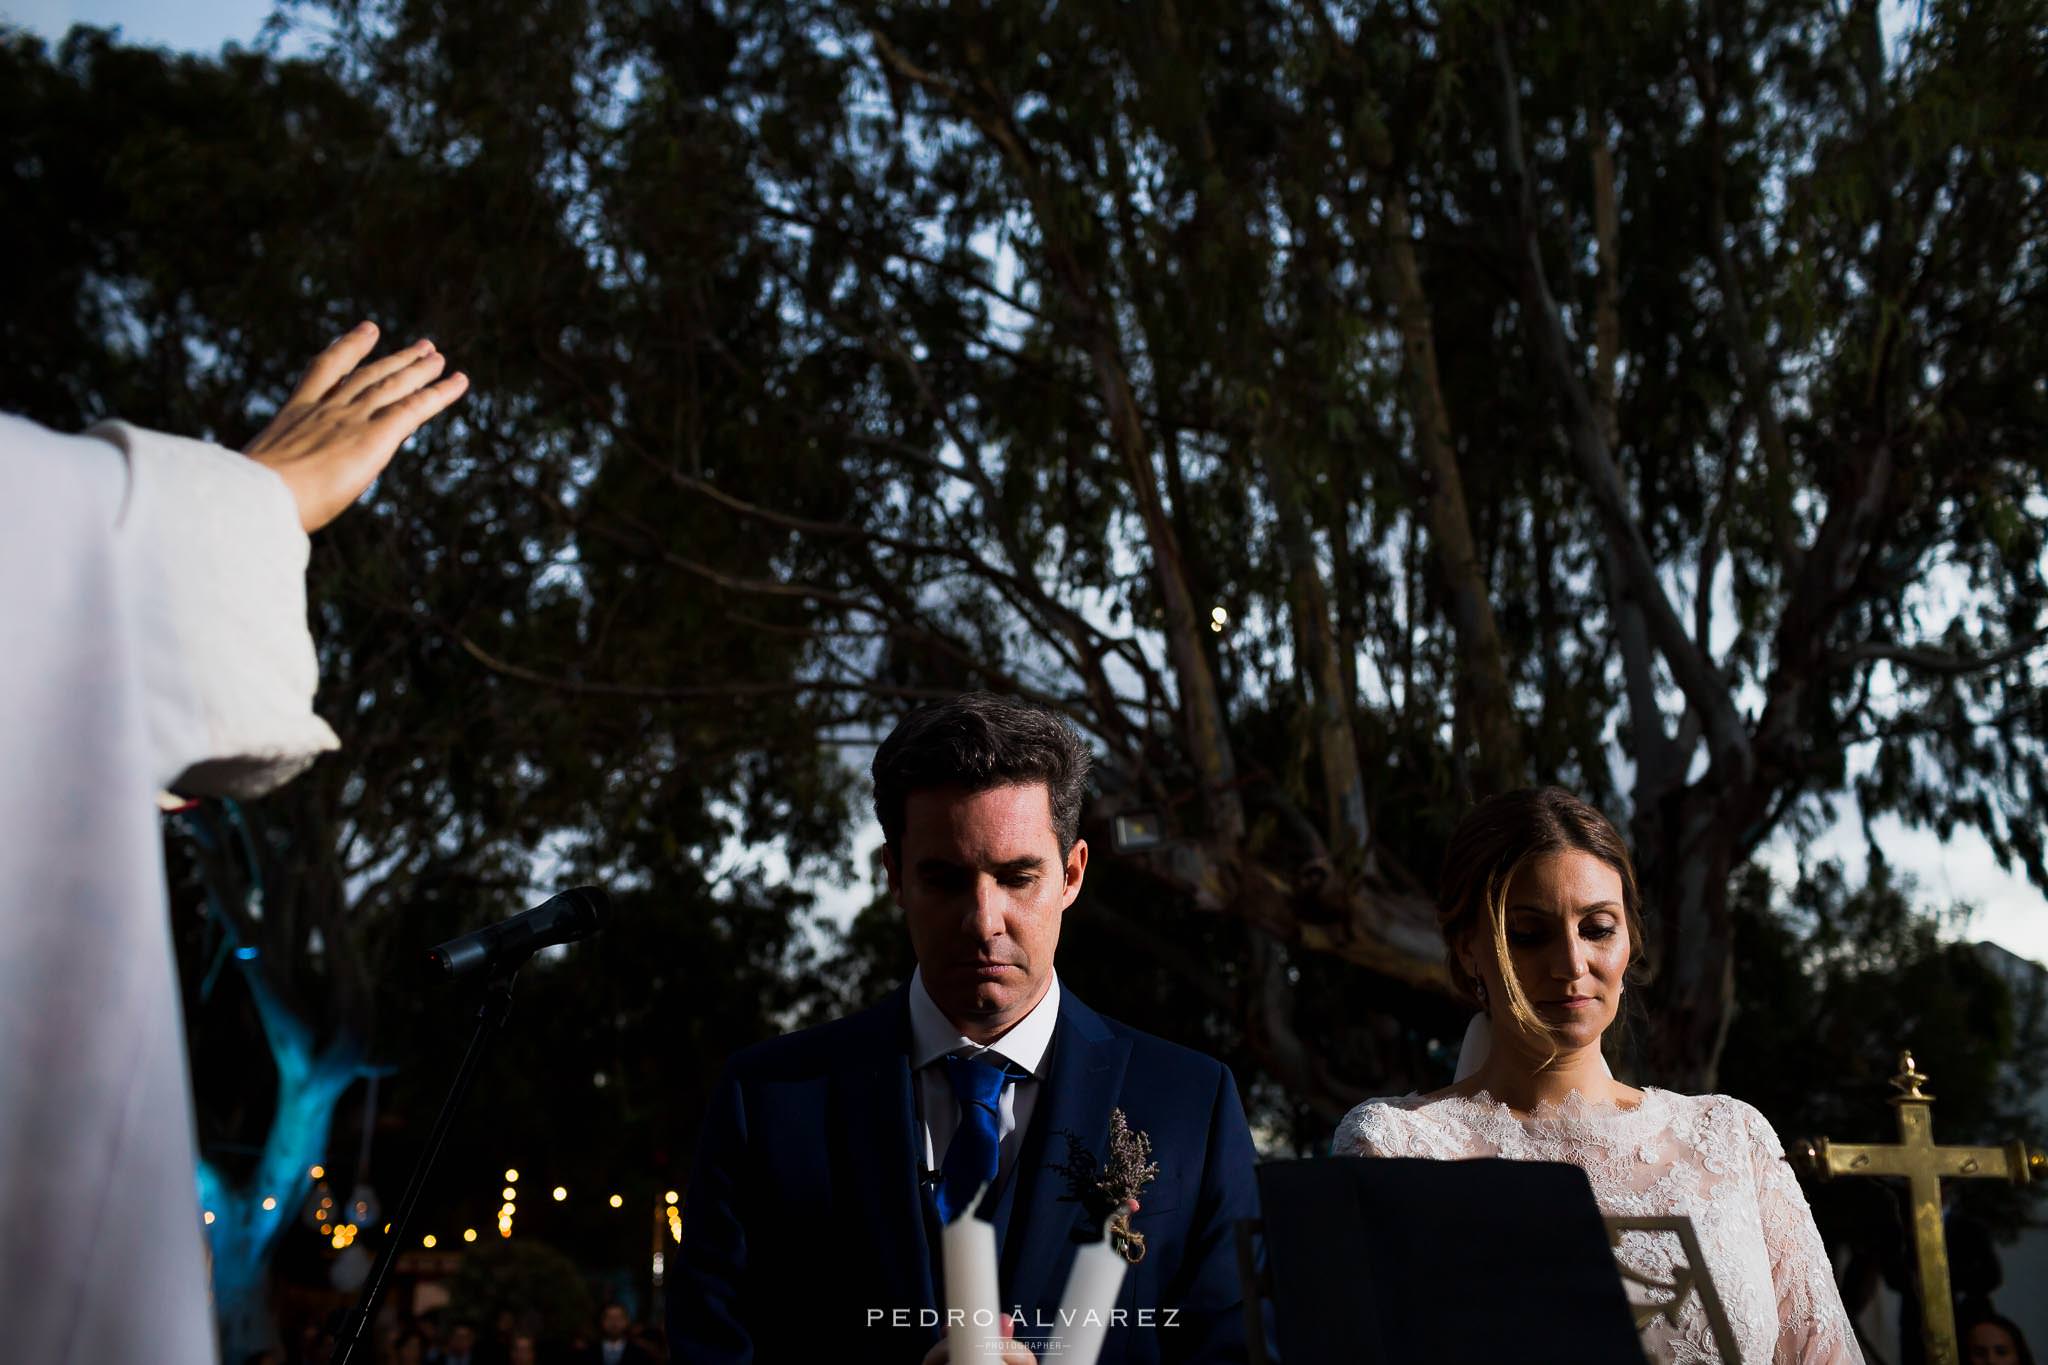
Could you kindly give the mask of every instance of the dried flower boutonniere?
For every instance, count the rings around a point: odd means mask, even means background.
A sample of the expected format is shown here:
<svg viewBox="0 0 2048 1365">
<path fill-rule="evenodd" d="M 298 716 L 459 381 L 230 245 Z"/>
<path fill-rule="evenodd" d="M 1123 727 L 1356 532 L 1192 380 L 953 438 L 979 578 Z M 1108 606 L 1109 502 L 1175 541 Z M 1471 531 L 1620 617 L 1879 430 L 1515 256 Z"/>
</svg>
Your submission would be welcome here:
<svg viewBox="0 0 2048 1365">
<path fill-rule="evenodd" d="M 1067 1132 L 1068 1160 L 1052 1168 L 1068 1179 L 1068 1200 L 1082 1204 L 1094 1225 L 1106 1224 L 1106 1233 L 1112 1248 L 1134 1265 L 1146 1255 L 1145 1237 L 1132 1228 L 1131 1217 L 1140 1209 L 1140 1194 L 1159 1174 L 1159 1164 L 1150 1160 L 1151 1144 L 1148 1134 L 1131 1128 L 1121 1108 L 1112 1109 L 1107 1160 L 1099 1165 L 1078 1137 Z"/>
</svg>

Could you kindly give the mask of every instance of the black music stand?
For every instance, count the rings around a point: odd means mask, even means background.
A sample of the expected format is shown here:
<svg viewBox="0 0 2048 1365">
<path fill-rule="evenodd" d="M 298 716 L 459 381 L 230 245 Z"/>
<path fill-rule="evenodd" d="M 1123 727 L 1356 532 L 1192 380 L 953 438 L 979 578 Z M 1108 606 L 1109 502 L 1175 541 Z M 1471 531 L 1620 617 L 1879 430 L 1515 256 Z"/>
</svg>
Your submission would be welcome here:
<svg viewBox="0 0 2048 1365">
<path fill-rule="evenodd" d="M 1569 1164 L 1495 1160 L 1454 1161 L 1339 1157 L 1265 1164 L 1258 1169 L 1263 1218 L 1259 1229 L 1239 1225 L 1249 1322 L 1272 1303 L 1280 1359 L 1290 1365 L 1353 1361 L 1358 1365 L 1491 1365 L 1512 1360 L 1520 1365 L 1642 1365 L 1645 1359 L 1603 1223 L 1584 1172 Z M 1253 1233 L 1263 1230 L 1265 1267 L 1257 1271 L 1251 1252 Z M 1253 1333 L 1254 1362 L 1262 1361 L 1261 1333 Z"/>
</svg>

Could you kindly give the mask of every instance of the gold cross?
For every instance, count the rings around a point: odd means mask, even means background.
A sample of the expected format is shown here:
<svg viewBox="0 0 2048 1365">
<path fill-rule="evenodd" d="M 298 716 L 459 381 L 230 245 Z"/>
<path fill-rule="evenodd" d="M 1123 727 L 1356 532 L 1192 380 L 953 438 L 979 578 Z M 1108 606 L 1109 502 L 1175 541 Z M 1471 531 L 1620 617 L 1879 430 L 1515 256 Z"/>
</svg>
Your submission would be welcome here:
<svg viewBox="0 0 2048 1365">
<path fill-rule="evenodd" d="M 1917 1070 L 1911 1051 L 1900 1052 L 1900 1072 L 1890 1083 L 1900 1092 L 1889 1099 L 1896 1111 L 1901 1140 L 1896 1144 L 1841 1144 L 1822 1138 L 1806 1145 L 1802 1154 L 1823 1178 L 1842 1176 L 1896 1177 L 1907 1179 L 1916 1254 L 1924 1352 L 1927 1365 L 1959 1365 L 1941 1202 L 1941 1180 L 1951 1178 L 1996 1178 L 2022 1184 L 2033 1178 L 2048 1178 L 2048 1159 L 2017 1141 L 2000 1146 L 1938 1146 L 1931 1132 L 1931 1105 L 1935 1097 L 1921 1090 L 1928 1077 Z"/>
</svg>

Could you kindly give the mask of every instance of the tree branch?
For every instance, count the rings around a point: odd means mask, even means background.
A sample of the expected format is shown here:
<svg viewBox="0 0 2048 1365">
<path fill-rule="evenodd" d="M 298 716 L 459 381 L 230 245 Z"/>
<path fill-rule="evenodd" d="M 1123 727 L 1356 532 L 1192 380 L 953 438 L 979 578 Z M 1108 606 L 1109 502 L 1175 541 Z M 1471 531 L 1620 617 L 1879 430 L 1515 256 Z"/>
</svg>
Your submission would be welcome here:
<svg viewBox="0 0 2048 1365">
<path fill-rule="evenodd" d="M 1352 720 L 1353 698 L 1345 688 L 1334 636 L 1328 595 L 1316 558 L 1299 487 L 1293 475 L 1269 454 L 1266 463 L 1281 523 L 1283 554 L 1295 586 L 1297 625 L 1305 673 L 1312 679 L 1319 753 L 1325 790 L 1330 843 L 1339 855 L 1370 853 L 1371 831 Z"/>
<path fill-rule="evenodd" d="M 1830 669 L 1869 661 L 1882 661 L 1897 664 L 1915 671 L 1943 676 L 1961 676 L 1990 671 L 2027 657 L 2048 643 L 2048 632 L 2037 631 L 1991 654 L 1972 656 L 1921 646 L 1905 646 L 1883 642 L 1865 642 L 1830 656 Z"/>
<path fill-rule="evenodd" d="M 1698 650 L 1659 581 L 1656 567 L 1629 505 L 1629 497 L 1586 388 L 1578 376 L 1557 304 L 1548 284 L 1538 236 L 1534 184 L 1523 154 L 1518 79 L 1509 58 L 1505 29 L 1496 22 L 1492 36 L 1502 95 L 1501 143 L 1503 169 L 1516 197 L 1517 247 L 1523 292 L 1522 320 L 1532 350 L 1563 401 L 1569 442 L 1583 481 L 1615 551 L 1617 565 L 1632 596 L 1643 607 L 1648 635 L 1667 660 L 1675 681 L 1702 716 L 1715 762 L 1732 776 L 1747 777 L 1754 765 L 1751 737 L 1725 685 Z"/>
<path fill-rule="evenodd" d="M 1748 308 L 1746 284 L 1732 245 L 1726 214 L 1724 98 L 1711 60 L 1696 42 L 1686 52 L 1707 130 L 1709 179 L 1707 201 L 1716 275 L 1722 298 L 1720 326 L 1742 378 L 1743 407 L 1754 421 L 1764 458 L 1766 510 L 1784 581 L 1792 582 L 1801 571 L 1803 554 L 1792 512 L 1793 461 L 1775 397 L 1776 363 L 1760 346 Z M 1729 53 L 1727 58 L 1747 60 L 1743 54 Z"/>
<path fill-rule="evenodd" d="M 1384 175 L 1381 199 L 1385 216 L 1383 272 L 1393 288 L 1403 349 L 1405 388 L 1423 481 L 1422 501 L 1429 525 L 1432 555 L 1449 607 L 1466 670 L 1466 692 L 1484 771 L 1483 795 L 1515 786 L 1522 780 L 1524 755 L 1490 590 L 1473 535 L 1447 404 L 1442 391 L 1432 318 L 1412 240 L 1413 228 L 1406 204 L 1406 186 Z"/>
<path fill-rule="evenodd" d="M 1220 698 L 1202 646 L 1179 545 L 1161 503 L 1141 416 L 1094 281 L 1058 228 L 1061 218 L 1040 165 L 1007 111 L 996 109 L 1002 99 L 985 76 L 979 83 L 980 100 L 970 96 L 960 83 L 918 67 L 883 34 L 871 28 L 870 35 L 883 62 L 905 80 L 936 93 L 960 112 L 1003 154 L 1021 180 L 1042 232 L 1045 252 L 1078 317 L 1087 320 L 1087 347 L 1101 392 L 1112 442 L 1123 458 L 1152 554 L 1153 569 L 1166 611 L 1168 644 L 1179 680 L 1189 752 L 1201 777 L 1211 831 L 1226 847 L 1237 847 L 1246 831 L 1242 807 L 1235 791 L 1236 767 Z"/>
<path fill-rule="evenodd" d="M 845 693 L 910 700 L 944 700 L 958 695 L 955 690 L 907 687 L 857 680 L 797 679 L 775 682 L 730 682 L 689 686 L 661 686 L 588 681 L 551 675 L 497 658 L 458 630 L 443 628 L 460 647 L 487 670 L 521 682 L 573 695 L 599 696 L 654 701 L 691 701 L 785 696 L 815 693 Z M 1033 697 L 1052 706 L 1063 705 L 1062 699 Z"/>
<path fill-rule="evenodd" d="M 1607 583 L 1616 641 L 1621 654 L 1642 791 L 1661 791 L 1684 778 L 1684 756 L 1673 744 L 1660 707 L 1646 613 L 1610 539 L 1600 544 L 1600 560 Z M 1619 409 L 1616 380 L 1620 350 L 1618 228 L 1615 167 L 1604 110 L 1596 108 L 1587 113 L 1593 132 L 1591 156 L 1597 274 L 1595 289 L 1595 358 L 1589 384 L 1594 416 L 1609 452 L 1619 449 Z"/>
</svg>

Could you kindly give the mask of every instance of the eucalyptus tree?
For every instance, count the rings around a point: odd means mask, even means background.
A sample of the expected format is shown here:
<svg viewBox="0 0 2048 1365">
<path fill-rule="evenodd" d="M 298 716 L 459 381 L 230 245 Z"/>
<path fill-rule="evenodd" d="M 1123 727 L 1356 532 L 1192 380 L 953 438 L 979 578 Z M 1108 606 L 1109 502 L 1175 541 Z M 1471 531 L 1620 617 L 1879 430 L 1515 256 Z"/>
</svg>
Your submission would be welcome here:
<svg viewBox="0 0 2048 1365">
<path fill-rule="evenodd" d="M 1627 817 L 1660 929 L 1657 1017 L 1643 1069 L 1675 1084 L 1710 1085 L 1735 998 L 1727 885 L 1766 839 L 1817 828 L 1838 796 L 1947 830 L 1965 822 L 2046 881 L 2027 807 L 2038 783 L 2040 342 L 2026 306 L 2040 290 L 2040 149 L 2033 6 L 1930 6 L 1910 33 L 1882 34 L 1876 7 L 1782 4 L 1508 12 L 1489 5 L 1022 7 L 726 6 L 635 18 L 616 39 L 647 58 L 630 127 L 688 164 L 687 137 L 723 127 L 729 175 L 697 202 L 764 270 L 754 306 L 797 349 L 764 385 L 748 429 L 644 450 L 673 488 L 791 540 L 773 575 L 747 579 L 678 565 L 814 643 L 799 684 L 866 717 L 971 681 L 1048 698 L 1088 726 L 1103 756 L 1097 818 L 1162 811 L 1175 838 L 1143 859 L 1160 891 L 1248 926 L 1248 959 L 1207 973 L 1276 1077 L 1327 1113 L 1349 1092 L 1327 1046 L 1293 1027 L 1304 955 L 1329 954 L 1411 987 L 1442 982 L 1428 914 L 1428 868 L 1445 826 L 1471 797 L 1532 778 L 1570 782 Z M 751 459 L 761 431 L 783 435 L 776 481 Z M 1362 1063 L 1386 1076 L 1415 1066 L 1398 1048 Z M 636 236 L 629 253 L 660 270 L 661 245 Z M 630 514 L 594 498 L 586 530 Z"/>
<path fill-rule="evenodd" d="M 740 4 L 616 11 L 542 5 L 503 33 L 443 6 L 344 7 L 362 67 L 432 145 L 479 137 L 526 60 L 509 46 L 577 46 L 593 65 L 547 100 L 552 174 L 597 272 L 577 359 L 594 472 L 569 511 L 593 619 L 610 623 L 546 666 L 474 640 L 476 658 L 537 688 L 681 703 L 720 690 L 740 709 L 788 698 L 828 738 L 964 684 L 992 685 L 1056 702 L 1088 728 L 1102 756 L 1096 832 L 1141 812 L 1169 838 L 1131 861 L 1149 896 L 1237 926 L 1198 991 L 1296 1098 L 1328 1116 L 1369 1076 L 1416 1078 L 1426 1061 L 1402 1034 L 1365 1041 L 1297 989 L 1321 958 L 1367 969 L 1394 1011 L 1445 985 L 1429 912 L 1430 870 L 1447 826 L 1473 797 L 1530 779 L 1567 782 L 1628 820 L 1659 929 L 1656 1028 L 1640 1067 L 1672 1084 L 1710 1084 L 1735 997 L 1727 885 L 1766 839 L 1812 832 L 1839 796 L 1947 830 L 1966 822 L 2043 879 L 2027 807 L 2038 779 L 2039 441 L 2040 127 L 2028 100 L 2040 15 L 2025 2 L 1928 6 L 1909 33 L 1881 33 L 1876 7 L 1781 3 L 1515 10 L 1476 5 L 1232 3 L 1100 7 Z M 713 622 L 738 627 L 714 658 L 691 649 Z M 1086 911 L 1114 935 L 1129 898 Z"/>
</svg>

